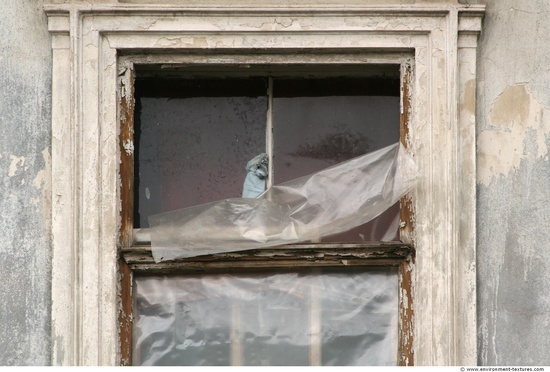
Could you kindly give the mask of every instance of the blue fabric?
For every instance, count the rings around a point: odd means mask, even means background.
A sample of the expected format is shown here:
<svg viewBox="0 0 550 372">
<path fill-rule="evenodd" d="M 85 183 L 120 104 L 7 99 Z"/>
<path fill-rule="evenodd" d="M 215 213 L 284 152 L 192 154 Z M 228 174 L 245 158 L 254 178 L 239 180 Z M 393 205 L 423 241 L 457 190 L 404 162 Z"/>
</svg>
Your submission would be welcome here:
<svg viewBox="0 0 550 372">
<path fill-rule="evenodd" d="M 250 160 L 246 165 L 247 175 L 243 185 L 243 189 L 242 198 L 256 198 L 266 190 L 266 181 L 268 174 L 268 159 L 267 154 L 263 153 Z"/>
</svg>

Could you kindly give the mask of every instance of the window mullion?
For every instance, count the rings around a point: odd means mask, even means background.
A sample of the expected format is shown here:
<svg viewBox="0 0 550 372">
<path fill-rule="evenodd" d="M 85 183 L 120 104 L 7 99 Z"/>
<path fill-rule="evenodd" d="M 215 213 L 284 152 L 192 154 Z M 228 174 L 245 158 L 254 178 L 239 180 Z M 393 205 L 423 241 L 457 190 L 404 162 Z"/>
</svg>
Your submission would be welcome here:
<svg viewBox="0 0 550 372">
<path fill-rule="evenodd" d="M 309 356 L 310 366 L 322 366 L 322 342 L 321 331 L 322 333 L 321 324 L 321 314 L 320 295 L 319 290 L 321 287 L 320 282 L 316 285 L 312 285 L 310 292 L 310 354 Z M 317 268 L 311 271 L 317 276 L 312 280 L 321 281 L 321 270 Z"/>
<path fill-rule="evenodd" d="M 231 333 L 230 339 L 231 341 L 230 345 L 231 355 L 231 366 L 243 366 L 242 341 L 242 334 L 241 309 L 240 303 L 236 300 L 233 300 L 232 310 Z"/>
<path fill-rule="evenodd" d="M 273 166 L 273 78 L 270 76 L 268 79 L 267 96 L 268 94 L 268 104 L 266 122 L 266 152 L 268 156 L 269 161 L 268 166 L 268 170 L 269 176 L 267 179 L 267 188 L 273 187 L 273 178 L 274 180 L 273 171 L 274 171 Z"/>
</svg>

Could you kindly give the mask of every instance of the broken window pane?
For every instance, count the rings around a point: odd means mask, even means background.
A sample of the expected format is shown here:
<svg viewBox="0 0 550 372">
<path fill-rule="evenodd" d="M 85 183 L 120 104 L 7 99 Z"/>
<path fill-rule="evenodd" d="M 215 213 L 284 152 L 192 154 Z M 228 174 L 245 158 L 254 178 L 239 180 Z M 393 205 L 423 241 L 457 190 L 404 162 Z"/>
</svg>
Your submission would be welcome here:
<svg viewBox="0 0 550 372">
<path fill-rule="evenodd" d="M 396 269 L 348 269 L 315 269 L 267 274 L 237 274 L 195 275 L 172 277 L 139 277 L 135 279 L 134 363 L 140 365 L 396 365 L 397 345 L 398 282 Z"/>
</svg>

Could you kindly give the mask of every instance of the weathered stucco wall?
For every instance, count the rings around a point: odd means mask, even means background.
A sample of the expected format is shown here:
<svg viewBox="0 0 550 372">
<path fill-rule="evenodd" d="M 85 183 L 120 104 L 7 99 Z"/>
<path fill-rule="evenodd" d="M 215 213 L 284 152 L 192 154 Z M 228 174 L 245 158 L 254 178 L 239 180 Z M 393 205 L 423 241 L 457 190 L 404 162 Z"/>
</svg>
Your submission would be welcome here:
<svg viewBox="0 0 550 372">
<path fill-rule="evenodd" d="M 0 250 L 2 254 L 0 269 L 2 276 L 0 283 L 0 365 L 50 365 L 50 273 L 49 210 L 51 107 L 51 49 L 45 14 L 42 9 L 42 0 L 2 0 L 0 11 L 0 126 L 1 130 L 0 139 L 0 208 L 2 215 L 0 222 Z"/>
<path fill-rule="evenodd" d="M 515 0 L 483 0 L 487 7 L 480 47 L 478 97 L 478 122 L 477 135 L 478 157 L 478 246 L 478 363 L 485 365 L 550 365 L 548 329 L 550 325 L 550 257 L 548 253 L 550 238 L 550 163 L 549 159 L 550 131 L 550 45 L 548 41 L 550 34 L 550 3 L 546 0 L 519 1 Z"/>
</svg>

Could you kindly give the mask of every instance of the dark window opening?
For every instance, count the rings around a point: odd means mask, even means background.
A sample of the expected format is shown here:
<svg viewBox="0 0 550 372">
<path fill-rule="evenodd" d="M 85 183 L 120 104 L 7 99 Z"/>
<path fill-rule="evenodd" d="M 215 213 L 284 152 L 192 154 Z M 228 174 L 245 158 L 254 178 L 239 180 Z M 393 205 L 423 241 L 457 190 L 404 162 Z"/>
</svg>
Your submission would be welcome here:
<svg viewBox="0 0 550 372">
<path fill-rule="evenodd" d="M 317 171 L 340 162 L 384 147 L 399 141 L 400 92 L 398 72 L 395 76 L 345 76 L 346 66 L 339 66 L 340 74 L 321 72 L 305 77 L 279 73 L 275 75 L 260 76 L 262 71 L 246 76 L 232 74 L 213 76 L 213 71 L 202 74 L 198 71 L 172 78 L 137 78 L 135 86 L 136 107 L 135 112 L 135 163 L 134 228 L 148 227 L 147 217 L 151 215 L 222 199 L 240 197 L 247 161 L 262 152 L 271 153 L 271 167 L 270 182 L 276 184 Z M 398 240 L 399 205 L 397 204 L 377 219 L 350 232 L 322 239 L 328 242 Z"/>
</svg>

